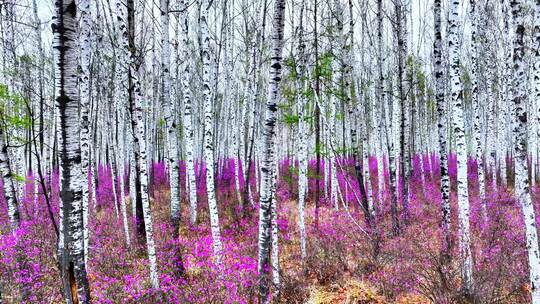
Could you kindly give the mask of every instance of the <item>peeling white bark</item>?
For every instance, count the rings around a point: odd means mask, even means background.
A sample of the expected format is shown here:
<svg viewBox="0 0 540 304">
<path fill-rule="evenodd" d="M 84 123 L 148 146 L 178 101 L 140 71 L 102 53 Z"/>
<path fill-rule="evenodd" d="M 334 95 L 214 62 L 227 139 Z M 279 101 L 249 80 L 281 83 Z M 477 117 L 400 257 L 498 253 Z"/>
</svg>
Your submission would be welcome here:
<svg viewBox="0 0 540 304">
<path fill-rule="evenodd" d="M 53 46 L 55 74 L 56 104 L 59 132 L 57 137 L 60 157 L 60 218 L 61 226 L 58 253 L 64 296 L 67 303 L 90 303 L 90 295 L 84 259 L 83 217 L 82 202 L 82 184 L 84 180 L 81 169 L 80 131 L 79 110 L 80 102 L 79 98 L 77 72 L 78 55 L 77 16 L 77 6 L 74 0 L 68 1 L 56 0 L 55 5 L 55 15 L 53 19 Z M 75 284 L 71 279 L 75 278 Z M 72 293 L 76 290 L 76 294 Z"/>
<path fill-rule="evenodd" d="M 515 114 L 514 127 L 515 147 L 514 145 L 515 159 L 516 181 L 516 195 L 521 205 L 525 226 L 526 246 L 528 254 L 529 270 L 529 276 L 531 287 L 532 304 L 540 303 L 540 256 L 537 231 L 534 208 L 531 198 L 530 188 L 531 184 L 528 175 L 527 131 L 528 121 L 528 115 L 526 107 L 527 99 L 527 92 L 526 85 L 527 81 L 525 55 L 526 57 L 526 50 L 524 41 L 525 31 L 525 1 L 521 0 L 514 0 L 512 3 L 513 27 L 514 34 L 513 47 L 513 62 L 514 66 L 513 73 L 514 88 L 513 93 L 513 103 Z"/>
<path fill-rule="evenodd" d="M 303 19 L 304 6 L 302 2 L 298 32 L 298 45 L 297 49 L 298 55 L 298 63 L 296 68 L 297 74 L 297 82 L 296 86 L 298 93 L 299 107 L 298 105 L 299 119 L 298 141 L 299 145 L 298 155 L 299 161 L 299 179 L 298 184 L 299 188 L 298 209 L 298 222 L 300 233 L 300 238 L 301 256 L 303 260 L 307 257 L 306 241 L 305 218 L 305 201 L 308 184 L 307 171 L 308 173 L 308 148 L 307 150 L 308 130 L 309 126 L 306 121 L 306 111 L 307 101 L 304 93 L 302 92 L 306 91 L 306 82 L 302 80 L 305 76 L 305 72 L 306 66 L 304 34 Z"/>
<path fill-rule="evenodd" d="M 216 264 L 221 266 L 223 246 L 221 240 L 219 221 L 219 216 L 216 198 L 214 175 L 214 121 L 213 100 L 210 85 L 210 73 L 211 69 L 210 60 L 208 17 L 208 12 L 209 0 L 202 0 L 202 4 L 200 18 L 201 40 L 201 49 L 203 65 L 203 89 L 204 111 L 204 157 L 206 165 L 206 186 L 209 208 L 214 256 Z"/>
<path fill-rule="evenodd" d="M 463 103 L 460 64 L 460 43 L 459 39 L 460 17 L 460 0 L 452 0 L 450 4 L 449 19 L 449 29 L 448 42 L 450 66 L 450 81 L 451 97 L 453 108 L 453 129 L 456 142 L 457 165 L 458 199 L 459 245 L 460 248 L 462 287 L 465 293 L 470 295 L 473 289 L 472 264 L 469 215 L 470 217 L 467 171 L 467 152 L 465 140 L 465 131 L 464 124 Z"/>
<path fill-rule="evenodd" d="M 260 303 L 269 303 L 270 299 L 269 294 L 270 243 L 271 209 L 273 195 L 272 191 L 275 187 L 275 150 L 277 102 L 280 97 L 280 93 L 279 84 L 281 80 L 282 64 L 282 52 L 284 41 L 284 28 L 285 0 L 275 0 L 274 7 L 272 41 L 269 81 L 263 132 L 264 145 L 261 169 L 261 189 L 259 217 L 259 228 L 258 245 L 259 249 L 258 258 L 259 288 L 259 297 Z"/>
<path fill-rule="evenodd" d="M 186 0 L 181 0 L 180 3 L 181 11 L 180 15 L 181 31 L 180 33 L 181 39 L 179 46 L 183 61 L 183 70 L 181 78 L 183 98 L 184 108 L 184 128 L 185 138 L 186 160 L 186 181 L 188 186 L 190 211 L 190 223 L 195 225 L 197 218 L 197 205 L 196 182 L 194 159 L 194 135 L 192 119 L 192 104 L 189 84 L 190 86 L 190 62 L 189 58 L 190 54 L 188 47 L 189 43 L 188 30 L 188 23 L 187 4 Z"/>
<path fill-rule="evenodd" d="M 177 125 L 175 111 L 175 104 L 174 100 L 170 95 L 170 53 L 169 30 L 169 0 L 160 0 L 161 20 L 161 31 L 162 35 L 161 40 L 162 47 L 161 60 L 162 84 L 162 88 L 161 92 L 163 105 L 165 109 L 165 117 L 167 124 L 167 128 L 168 134 L 167 138 L 168 156 L 168 168 L 170 184 L 170 214 L 173 227 L 175 231 L 173 235 L 177 235 L 179 227 L 180 217 L 180 198 L 179 175 L 178 150 L 178 142 Z"/>
</svg>

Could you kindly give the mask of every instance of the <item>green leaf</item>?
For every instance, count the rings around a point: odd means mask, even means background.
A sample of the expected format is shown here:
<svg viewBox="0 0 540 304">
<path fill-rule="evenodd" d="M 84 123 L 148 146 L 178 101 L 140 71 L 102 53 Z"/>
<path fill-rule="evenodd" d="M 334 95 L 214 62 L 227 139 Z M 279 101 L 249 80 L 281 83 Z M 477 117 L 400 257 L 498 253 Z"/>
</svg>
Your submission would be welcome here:
<svg viewBox="0 0 540 304">
<path fill-rule="evenodd" d="M 284 114 L 284 116 L 283 121 L 287 124 L 289 125 L 298 124 L 299 120 L 299 116 L 297 115 L 288 114 Z"/>
<path fill-rule="evenodd" d="M 24 176 L 16 174 L 12 174 L 12 177 L 16 180 L 14 181 L 21 182 L 25 182 L 26 180 Z"/>
</svg>

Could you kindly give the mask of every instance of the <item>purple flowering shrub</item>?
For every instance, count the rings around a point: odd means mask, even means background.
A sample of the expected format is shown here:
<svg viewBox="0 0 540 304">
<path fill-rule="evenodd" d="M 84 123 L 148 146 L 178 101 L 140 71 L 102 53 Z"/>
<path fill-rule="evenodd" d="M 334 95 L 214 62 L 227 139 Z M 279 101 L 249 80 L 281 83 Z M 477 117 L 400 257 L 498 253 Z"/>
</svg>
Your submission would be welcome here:
<svg viewBox="0 0 540 304">
<path fill-rule="evenodd" d="M 324 193 L 330 191 L 331 184 L 320 177 L 331 175 L 323 161 L 317 176 L 315 160 L 309 161 L 306 207 L 307 258 L 301 261 L 297 204 L 298 188 L 298 162 L 286 159 L 279 162 L 276 196 L 278 205 L 281 281 L 280 294 L 273 288 L 274 302 L 302 303 L 311 298 L 345 299 L 344 292 L 363 292 L 369 294 L 355 295 L 355 299 L 369 299 L 364 303 L 455 303 L 463 300 L 460 290 L 459 251 L 457 240 L 456 159 L 452 154 L 449 159 L 449 173 L 453 190 L 451 195 L 453 247 L 449 261 L 441 259 L 442 240 L 438 158 L 435 154 L 414 155 L 409 182 L 410 202 L 406 213 L 399 197 L 398 201 L 402 231 L 400 235 L 392 235 L 388 164 L 371 157 L 364 165 L 369 166 L 369 177 L 365 179 L 374 208 L 380 247 L 378 255 L 373 255 L 373 235 L 366 226 L 359 200 L 361 196 L 352 158 L 339 158 L 337 175 L 339 211 Z M 169 213 L 169 177 L 165 162 L 153 163 L 149 171 L 151 201 L 160 285 L 157 291 L 150 284 L 144 239 L 137 235 L 129 196 L 129 169 L 122 173 L 129 221 L 130 244 L 126 243 L 120 213 L 120 180 L 114 176 L 110 166 L 102 165 L 88 175 L 90 206 L 90 243 L 87 269 L 93 303 L 257 303 L 257 261 L 259 164 L 253 162 L 249 168 L 249 182 L 244 180 L 244 163 L 236 164 L 234 159 L 224 159 L 217 163 L 215 173 L 223 252 L 223 266 L 216 265 L 213 257 L 206 192 L 205 163 L 197 161 L 195 165 L 199 218 L 195 225 L 189 225 L 189 214 L 186 164 L 180 161 L 181 226 L 178 239 L 174 239 Z M 59 203 L 59 177 L 57 171 L 45 178 L 46 189 L 42 188 L 39 176 L 30 172 L 26 178 L 19 200 L 22 225 L 13 232 L 10 226 L 4 196 L 0 196 L 0 287 L 5 303 L 18 303 L 22 293 L 27 294 L 27 303 L 58 303 L 62 301 L 56 257 L 57 241 L 54 226 L 58 225 Z M 491 188 L 486 195 L 487 215 L 478 196 L 477 163 L 470 159 L 468 171 L 475 292 L 479 303 L 523 303 L 528 301 L 528 273 L 523 224 L 519 203 L 514 198 L 511 186 L 507 190 Z M 247 217 L 242 217 L 242 206 L 238 199 L 249 184 L 251 193 Z M 317 183 L 321 192 L 318 226 L 315 220 L 315 198 Z M 540 200 L 540 189 L 533 186 L 533 199 L 537 208 Z M 180 276 L 178 270 L 181 262 L 186 269 L 185 276 Z M 238 166 L 239 186 L 237 190 L 235 170 Z M 491 183 L 491 173 L 485 181 Z"/>
</svg>

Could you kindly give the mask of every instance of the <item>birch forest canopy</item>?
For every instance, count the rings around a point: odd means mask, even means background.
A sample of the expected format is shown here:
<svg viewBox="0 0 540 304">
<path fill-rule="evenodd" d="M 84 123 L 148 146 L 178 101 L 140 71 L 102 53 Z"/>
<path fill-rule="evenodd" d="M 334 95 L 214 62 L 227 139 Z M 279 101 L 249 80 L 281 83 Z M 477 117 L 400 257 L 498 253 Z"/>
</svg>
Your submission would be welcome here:
<svg viewBox="0 0 540 304">
<path fill-rule="evenodd" d="M 8 0 L 0 0 L 0 304 L 9 303 L 375 303 L 540 303 L 540 254 L 536 213 L 540 210 L 540 0 Z"/>
</svg>

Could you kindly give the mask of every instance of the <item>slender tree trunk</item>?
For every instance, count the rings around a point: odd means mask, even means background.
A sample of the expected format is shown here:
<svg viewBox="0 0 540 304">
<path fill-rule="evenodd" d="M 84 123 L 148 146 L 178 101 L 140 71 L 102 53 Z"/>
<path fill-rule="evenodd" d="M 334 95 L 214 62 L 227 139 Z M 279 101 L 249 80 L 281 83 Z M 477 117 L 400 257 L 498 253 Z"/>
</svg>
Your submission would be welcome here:
<svg viewBox="0 0 540 304">
<path fill-rule="evenodd" d="M 119 148 L 113 148 L 113 152 L 115 160 L 116 166 L 116 174 L 118 182 L 119 187 L 120 203 L 120 210 L 121 214 L 125 240 L 127 247 L 131 247 L 131 241 L 130 237 L 128 220 L 127 213 L 127 209 L 125 200 L 124 181 L 124 168 L 123 161 L 120 155 L 122 155 L 123 149 Z"/>
<path fill-rule="evenodd" d="M 155 247 L 153 235 L 152 216 L 150 207 L 148 170 L 149 166 L 146 146 L 147 142 L 144 122 L 143 103 L 143 98 L 139 81 L 138 76 L 140 65 L 136 56 L 133 41 L 130 45 L 131 52 L 129 72 L 129 76 L 132 92 L 131 117 L 134 135 L 134 144 L 136 167 L 136 182 L 137 194 L 141 199 L 142 214 L 144 226 L 144 231 L 150 270 L 150 280 L 153 288 L 158 289 L 159 285 Z M 134 3 L 128 0 L 128 28 L 134 28 Z M 131 29 L 127 32 L 133 33 Z M 137 217 L 142 216 L 139 213 Z M 138 208 L 137 213 L 140 212 Z"/>
<path fill-rule="evenodd" d="M 173 228 L 173 238 L 178 240 L 180 225 L 180 197 L 179 174 L 178 145 L 178 137 L 175 106 L 175 100 L 170 95 L 170 73 L 169 69 L 170 63 L 169 21 L 169 0 L 161 0 L 160 4 L 161 8 L 162 43 L 162 70 L 162 101 L 166 111 L 166 116 L 168 135 L 167 139 L 168 149 L 168 153 L 170 189 L 170 204 L 171 220 Z M 176 272 L 179 276 L 183 276 L 185 272 L 180 248 L 178 246 L 175 253 L 178 259 Z"/>
<path fill-rule="evenodd" d="M 56 0 L 55 5 L 55 15 L 52 26 L 53 32 L 53 43 L 55 70 L 56 107 L 59 116 L 58 127 L 60 131 L 58 138 L 61 171 L 60 176 L 60 210 L 61 234 L 58 246 L 58 257 L 62 281 L 63 290 L 66 303 L 90 303 L 90 293 L 84 260 L 83 219 L 82 200 L 82 182 L 84 182 L 81 172 L 81 151 L 79 145 L 79 138 L 80 126 L 78 114 L 79 103 L 77 73 L 77 6 L 74 0 Z"/>
<path fill-rule="evenodd" d="M 536 1 L 535 9 L 534 26 L 534 33 L 533 40 L 534 49 L 533 80 L 534 93 L 533 98 L 534 102 L 533 103 L 534 107 L 533 108 L 535 115 L 532 116 L 533 123 L 536 127 L 536 147 L 532 147 L 536 150 L 536 160 L 535 158 L 536 165 L 531 169 L 536 171 L 536 179 L 539 180 L 540 174 L 540 1 Z M 535 180 L 532 180 L 531 183 L 535 183 Z"/>
<path fill-rule="evenodd" d="M 451 238 L 450 229 L 450 221 L 451 217 L 450 210 L 450 183 L 448 173 L 447 131 L 446 124 L 446 105 L 444 95 L 442 52 L 441 17 L 441 0 L 434 0 L 434 16 L 435 24 L 434 29 L 435 39 L 433 49 L 433 54 L 435 82 L 435 98 L 437 106 L 438 136 L 438 147 L 440 166 L 440 180 L 441 200 L 442 220 L 441 224 L 445 240 L 443 247 L 443 253 L 448 256 L 450 255 Z"/>
<path fill-rule="evenodd" d="M 514 180 L 511 180 L 516 174 L 507 174 L 507 158 L 511 154 L 512 150 L 510 147 L 514 144 L 512 136 L 509 136 L 510 132 L 508 132 L 507 124 L 512 121 L 511 116 L 511 108 L 510 103 L 513 97 L 512 95 L 514 90 L 512 61 L 513 55 L 513 49 L 509 47 L 512 43 L 513 32 L 511 26 L 511 13 L 510 0 L 502 0 L 503 27 L 502 38 L 504 57 L 504 64 L 499 65 L 503 67 L 502 79 L 510 79 L 502 84 L 504 95 L 500 102 L 500 108 L 502 113 L 498 113 L 500 118 L 498 124 L 500 128 L 499 133 L 499 138 L 493 133 L 491 143 L 493 151 L 492 152 L 493 165 L 492 169 L 493 175 L 493 189 L 497 189 L 498 182 L 497 179 L 497 167 L 499 166 L 501 181 L 501 186 L 505 189 Z M 491 83 L 495 83 L 493 73 L 487 74 L 491 76 Z M 491 65 L 494 67 L 490 70 L 495 70 L 495 60 L 491 60 Z M 488 122 L 488 126 L 495 126 L 497 123 L 489 124 Z M 493 90 L 489 90 L 490 94 L 493 95 Z M 510 162 L 510 171 L 513 165 Z M 493 97 L 487 100 L 495 100 Z M 489 5 L 489 2 L 485 4 Z"/>
<path fill-rule="evenodd" d="M 131 165 L 130 172 L 132 185 L 130 185 L 132 203 L 133 207 L 138 242 L 146 246 L 146 230 L 144 216 L 142 191 L 141 172 L 140 164 L 138 160 L 140 149 L 137 139 L 137 119 L 139 118 L 134 117 L 136 111 L 135 106 L 136 89 L 134 80 L 139 67 L 131 67 L 132 64 L 140 65 L 137 59 L 135 40 L 135 5 L 134 0 L 127 0 L 127 26 L 123 22 L 125 14 L 123 13 L 117 15 L 118 22 L 121 30 L 120 31 L 122 36 L 120 40 L 123 46 L 125 45 L 124 38 L 127 38 L 127 47 L 128 53 L 126 59 L 128 65 L 127 70 L 128 103 L 131 125 L 130 149 L 131 155 Z M 143 122 L 143 117 L 141 116 L 141 122 Z"/>
<path fill-rule="evenodd" d="M 401 201 L 403 208 L 403 213 L 405 226 L 408 218 L 408 210 L 409 196 L 408 193 L 409 165 L 410 154 L 409 156 L 408 131 L 408 105 L 407 97 L 409 88 L 406 85 L 406 71 L 407 49 L 407 42 L 406 40 L 407 30 L 405 22 L 406 18 L 405 14 L 406 10 L 401 2 L 403 0 L 397 0 L 395 9 L 396 11 L 396 32 L 398 59 L 398 91 L 400 107 L 399 114 L 400 129 L 399 138 L 400 149 L 399 166 L 399 174 L 402 186 Z"/>
<path fill-rule="evenodd" d="M 143 111 L 142 98 L 140 84 L 136 75 L 137 73 L 134 68 L 134 61 L 132 57 L 131 63 L 132 67 L 131 77 L 133 78 L 134 90 L 134 100 L 132 118 L 136 127 L 135 132 L 135 141 L 136 149 L 135 158 L 139 168 L 140 192 L 142 203 L 142 207 L 144 222 L 147 249 L 150 271 L 150 277 L 153 288 L 158 289 L 159 287 L 155 247 L 153 236 L 152 218 L 150 206 L 150 202 L 148 186 L 149 185 L 148 172 L 147 172 L 149 165 L 147 158 L 146 137 L 143 120 Z"/>
<path fill-rule="evenodd" d="M 8 215 L 11 226 L 13 230 L 18 229 L 20 222 L 20 216 L 16 190 L 15 183 L 12 172 L 8 152 L 8 148 L 5 142 L 4 137 L 4 128 L 0 126 L 0 172 L 2 176 L 4 196 L 6 200 L 8 208 Z"/>
<path fill-rule="evenodd" d="M 89 197 L 88 174 L 90 162 L 90 120 L 89 122 L 91 91 L 90 74 L 91 46 L 90 37 L 91 23 L 90 0 L 81 0 L 79 4 L 81 15 L 80 38 L 81 71 L 80 84 L 80 103 L 81 109 L 80 118 L 81 124 L 80 139 L 82 178 L 82 203 L 83 221 L 84 257 L 85 265 L 87 266 L 88 256 L 89 252 L 88 248 L 89 242 L 88 216 Z"/>
<path fill-rule="evenodd" d="M 315 180 L 316 184 L 315 189 L 315 226 L 318 227 L 319 223 L 320 190 L 321 175 L 321 143 L 320 134 L 321 130 L 320 125 L 320 105 L 315 101 L 314 121 L 315 127 L 315 142 L 316 164 L 316 169 Z M 316 0 L 313 9 L 314 40 L 315 62 L 315 67 L 316 71 L 319 70 L 319 57 L 318 26 L 318 1 Z M 315 75 L 315 93 L 320 97 L 320 75 L 316 72 Z"/>
<path fill-rule="evenodd" d="M 177 239 L 180 221 L 180 199 L 179 176 L 178 149 L 178 139 L 174 100 L 170 95 L 170 73 L 169 69 L 170 63 L 169 23 L 169 0 L 161 0 L 160 5 L 161 12 L 162 52 L 161 64 L 162 80 L 162 90 L 161 90 L 163 106 L 165 107 L 168 135 L 167 139 L 168 149 L 168 163 L 170 186 L 170 205 L 171 219 L 174 231 L 173 236 Z"/>
<path fill-rule="evenodd" d="M 117 135 L 120 127 L 123 139 L 123 133 L 129 133 L 125 128 L 119 126 L 124 126 L 124 115 L 128 97 L 128 93 L 125 89 L 128 83 L 129 44 L 127 34 L 127 29 L 124 17 L 125 13 L 121 0 L 116 0 L 115 4 L 117 23 L 117 35 L 119 43 L 119 47 L 117 51 L 117 60 L 115 68 L 116 75 L 115 80 L 116 94 L 115 111 L 119 117 L 123 117 L 116 123 Z M 118 167 L 117 174 L 120 181 L 120 200 L 125 239 L 126 239 L 126 245 L 130 247 L 131 241 L 129 233 L 129 229 L 124 191 L 124 156 L 123 141 L 121 144 L 118 139 L 119 150 L 116 154 L 116 162 Z M 129 176 L 130 180 L 134 180 L 134 163 L 128 163 L 130 170 Z M 132 206 L 135 207 L 135 189 L 129 189 L 132 196 L 131 201 Z M 133 207 L 133 217 L 137 212 Z M 129 150 L 133 149 L 130 144 Z M 132 156 L 132 153 L 127 154 Z"/>
<path fill-rule="evenodd" d="M 279 175 L 279 166 L 277 161 L 274 170 L 275 170 L 273 174 L 274 178 L 272 193 L 271 210 L 271 252 L 272 274 L 272 282 L 275 288 L 274 299 L 278 299 L 280 291 L 280 275 L 279 252 L 279 238 L 278 215 L 278 205 L 277 199 L 275 194 L 276 190 L 277 179 Z"/>
<path fill-rule="evenodd" d="M 458 199 L 459 242 L 460 247 L 462 287 L 464 294 L 468 297 L 472 296 L 473 288 L 472 263 L 469 216 L 469 200 L 467 170 L 467 152 L 465 140 L 462 87 L 461 81 L 460 60 L 460 42 L 459 40 L 460 16 L 459 12 L 460 6 L 459 0 L 453 0 L 450 6 L 449 23 L 449 34 L 448 41 L 450 65 L 451 98 L 453 109 L 453 129 L 456 140 L 457 167 Z"/>
<path fill-rule="evenodd" d="M 477 49 L 478 51 L 477 23 L 476 0 L 470 0 L 471 36 L 471 58 L 472 64 L 470 76 L 471 80 L 471 100 L 474 110 L 474 135 L 476 147 L 476 154 L 479 189 L 479 194 L 482 206 L 482 212 L 485 220 L 487 216 L 487 208 L 485 198 L 485 187 L 483 163 L 483 152 L 481 143 L 480 108 L 478 95 L 477 74 L 478 66 Z"/>
<path fill-rule="evenodd" d="M 392 234 L 395 236 L 399 235 L 401 231 L 400 219 L 398 209 L 398 199 L 397 195 L 398 183 L 398 176 L 396 168 L 396 159 L 397 151 L 396 147 L 398 126 L 398 108 L 395 100 L 391 93 L 387 95 L 388 100 L 387 105 L 389 110 L 388 119 L 388 123 L 385 131 L 386 137 L 388 157 L 389 177 L 389 183 L 391 200 L 390 209 L 391 207 L 392 225 Z M 391 92 L 392 77 L 388 77 L 389 87 L 390 85 L 389 91 Z"/>
<path fill-rule="evenodd" d="M 540 257 L 537 231 L 534 208 L 532 203 L 530 189 L 531 185 L 528 174 L 527 132 L 528 118 L 526 106 L 527 95 L 527 90 L 526 86 L 527 78 L 525 71 L 526 67 L 526 50 L 524 41 L 525 31 L 525 11 L 526 5 L 524 0 L 516 0 L 512 2 L 512 10 L 514 30 L 513 51 L 514 75 L 513 79 L 514 83 L 513 102 L 515 113 L 514 135 L 515 141 L 514 151 L 515 155 L 516 182 L 515 187 L 516 191 L 516 195 L 521 204 L 523 217 L 524 217 L 526 246 L 528 254 L 529 270 L 529 276 L 531 287 L 532 304 L 540 303 Z"/>
<path fill-rule="evenodd" d="M 35 148 L 39 150 L 41 160 L 45 158 L 44 151 L 45 153 L 45 129 L 46 129 L 44 121 L 45 113 L 45 98 L 44 81 L 45 59 L 45 55 L 43 50 L 41 30 L 41 22 L 38 15 L 38 8 L 36 0 L 32 1 L 34 23 L 35 23 L 36 44 L 37 46 L 39 59 L 38 60 L 38 76 L 39 86 L 38 90 L 39 104 L 39 134 L 38 132 L 40 146 Z"/>
<path fill-rule="evenodd" d="M 305 55 L 304 29 L 303 24 L 304 2 L 301 3 L 298 32 L 298 44 L 297 49 L 298 63 L 296 68 L 297 74 L 297 87 L 299 103 L 298 109 L 299 113 L 299 132 L 298 136 L 299 148 L 298 154 L 299 162 L 299 179 L 298 184 L 299 188 L 298 209 L 298 222 L 300 233 L 300 244 L 302 261 L 306 258 L 307 254 L 306 243 L 305 216 L 305 201 L 308 183 L 307 175 L 308 169 L 308 153 L 307 149 L 308 127 L 305 114 L 307 103 L 307 101 L 304 93 L 306 86 L 304 79 L 306 67 Z"/>
<path fill-rule="evenodd" d="M 192 119 L 192 104 L 190 86 L 190 54 L 188 46 L 189 45 L 188 28 L 188 21 L 187 2 L 183 0 L 180 3 L 181 10 L 180 14 L 181 32 L 180 31 L 181 40 L 179 46 L 183 61 L 183 70 L 181 78 L 184 107 L 184 124 L 185 138 L 186 160 L 186 176 L 189 192 L 189 205 L 190 223 L 195 225 L 197 218 L 197 205 L 196 180 L 194 160 L 194 135 Z"/>
<path fill-rule="evenodd" d="M 377 103 L 382 115 L 384 111 L 383 107 L 386 100 L 386 94 L 384 87 L 385 78 L 384 73 L 385 58 L 383 55 L 383 48 L 384 44 L 383 37 L 384 27 L 383 23 L 384 19 L 383 4 L 383 0 L 377 0 L 377 42 L 378 46 L 377 53 L 377 62 L 378 66 L 377 70 L 378 74 L 377 91 Z M 378 123 L 380 148 L 379 149 L 380 152 L 377 158 L 378 180 L 378 203 L 382 206 L 383 202 L 384 186 L 385 185 L 383 167 L 384 161 L 383 146 L 382 129 L 381 125 L 385 123 L 383 119 L 380 119 Z"/>
<path fill-rule="evenodd" d="M 211 69 L 210 62 L 210 53 L 208 19 L 208 10 L 210 4 L 208 0 L 202 0 L 200 20 L 201 38 L 201 50 L 203 65 L 203 89 L 204 111 L 204 157 L 206 164 L 206 184 L 209 208 L 214 255 L 216 264 L 221 265 L 222 254 L 223 246 L 221 240 L 221 236 L 219 222 L 219 215 L 216 198 L 214 175 L 214 131 L 213 133 L 214 124 L 213 101 L 210 89 L 210 73 Z"/>
<path fill-rule="evenodd" d="M 268 94 L 266 104 L 265 120 L 263 132 L 264 146 L 262 164 L 261 189 L 259 223 L 259 246 L 258 262 L 259 282 L 259 297 L 260 303 L 269 303 L 270 299 L 269 296 L 270 240 L 271 218 L 271 208 L 273 196 L 272 189 L 274 189 L 276 180 L 274 176 L 275 160 L 275 137 L 277 104 L 279 96 L 279 84 L 281 80 L 282 64 L 282 52 L 284 41 L 284 30 L 285 0 L 276 0 L 274 6 L 272 44 Z"/>
</svg>

